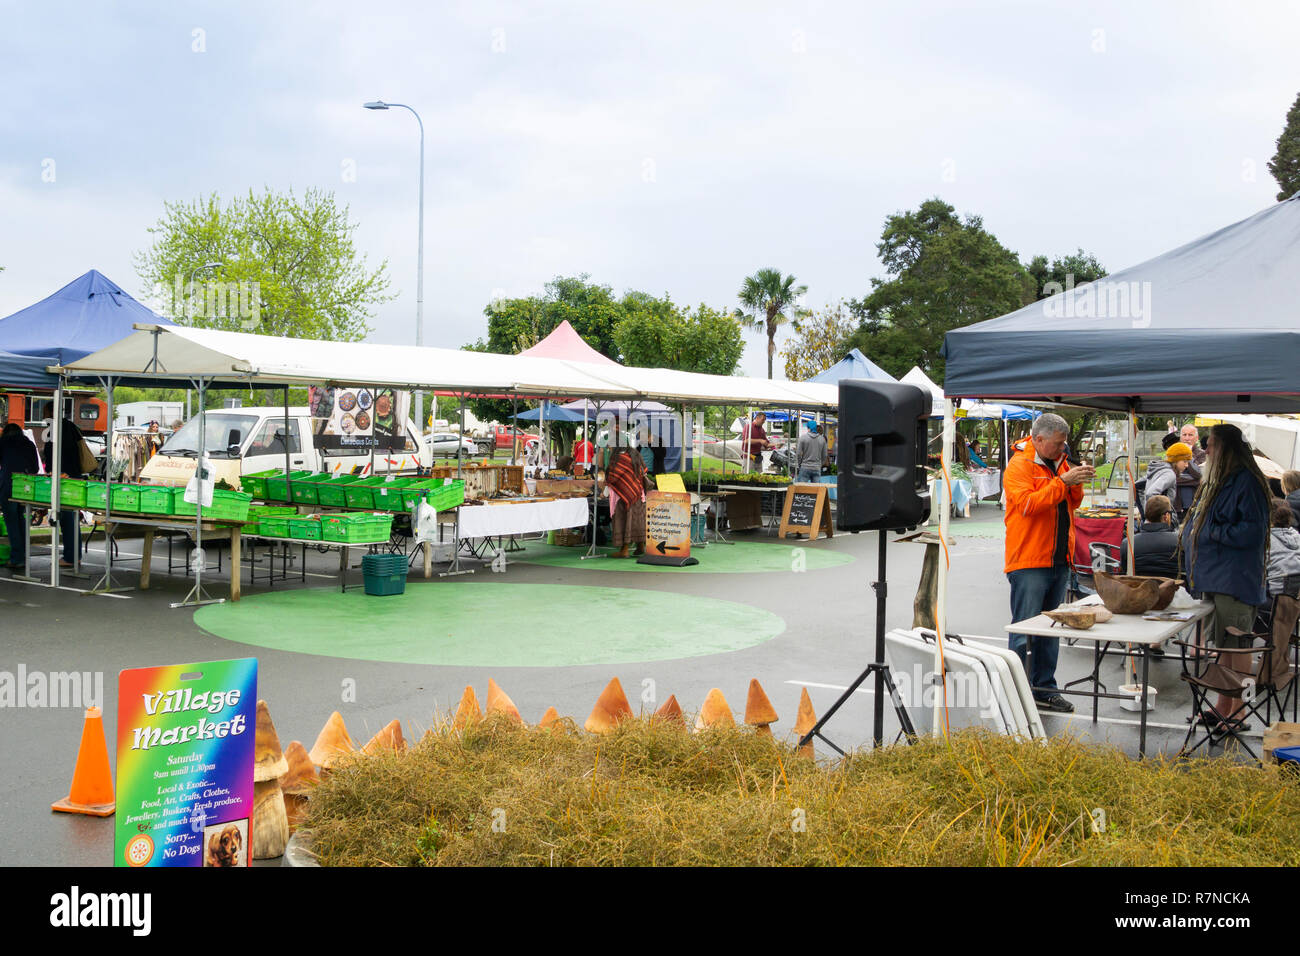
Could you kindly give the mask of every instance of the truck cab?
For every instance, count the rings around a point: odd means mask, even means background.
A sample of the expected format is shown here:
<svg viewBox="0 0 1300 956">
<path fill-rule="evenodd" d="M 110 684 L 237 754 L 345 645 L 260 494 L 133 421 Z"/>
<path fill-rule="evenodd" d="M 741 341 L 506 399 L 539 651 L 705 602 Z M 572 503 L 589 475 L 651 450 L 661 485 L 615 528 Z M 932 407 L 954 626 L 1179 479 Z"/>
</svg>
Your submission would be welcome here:
<svg viewBox="0 0 1300 956">
<path fill-rule="evenodd" d="M 275 469 L 305 470 L 343 474 L 371 471 L 372 455 L 368 448 L 316 448 L 311 418 L 307 407 L 289 408 L 287 422 L 283 407 L 213 409 L 205 413 L 204 452 L 214 465 L 216 479 L 240 488 L 240 476 Z M 192 418 L 177 430 L 143 468 L 139 479 L 146 484 L 184 485 L 194 473 L 199 443 L 199 417 Z M 373 473 L 413 474 L 431 464 L 430 451 L 409 419 L 404 428 L 405 446 L 399 450 L 375 449 L 373 453 Z"/>
</svg>

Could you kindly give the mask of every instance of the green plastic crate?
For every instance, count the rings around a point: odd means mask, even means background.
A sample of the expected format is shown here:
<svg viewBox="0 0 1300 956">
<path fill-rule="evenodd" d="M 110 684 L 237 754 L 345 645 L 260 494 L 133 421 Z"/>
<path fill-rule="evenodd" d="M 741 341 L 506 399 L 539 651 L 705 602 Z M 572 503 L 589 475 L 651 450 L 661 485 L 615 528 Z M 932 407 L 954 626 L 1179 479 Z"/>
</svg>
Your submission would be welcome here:
<svg viewBox="0 0 1300 956">
<path fill-rule="evenodd" d="M 250 505 L 249 510 L 249 518 L 260 518 L 266 516 L 293 516 L 298 514 L 297 508 L 292 505 Z"/>
<path fill-rule="evenodd" d="M 175 515 L 175 509 L 176 491 L 181 490 L 170 486 L 141 486 L 139 509 L 141 513 L 164 515 Z"/>
<path fill-rule="evenodd" d="M 267 495 L 266 479 L 277 476 L 283 473 L 278 469 L 270 469 L 264 471 L 242 475 L 240 479 L 240 490 L 253 495 L 257 499 L 266 499 Z"/>
<path fill-rule="evenodd" d="M 393 512 L 404 511 L 403 492 L 414 480 L 410 478 L 397 478 L 372 487 L 373 506 L 375 510 Z"/>
<path fill-rule="evenodd" d="M 327 473 L 317 473 L 299 481 L 295 480 L 292 486 L 292 497 L 295 504 L 319 505 L 318 495 L 320 483 L 328 480 L 331 476 Z"/>
<path fill-rule="evenodd" d="M 321 520 L 323 540 L 347 543 L 374 543 L 385 542 L 389 540 L 392 518 L 391 514 L 356 514 L 325 515 Z"/>
<path fill-rule="evenodd" d="M 211 505 L 203 506 L 203 517 L 216 520 L 239 521 L 247 521 L 252 495 L 245 493 L 215 488 Z M 196 505 L 184 501 L 184 488 L 175 488 L 174 514 L 178 516 L 196 516 Z"/>
<path fill-rule="evenodd" d="M 289 518 L 268 516 L 259 519 L 259 534 L 271 537 L 290 537 Z"/>
<path fill-rule="evenodd" d="M 38 477 L 35 475 L 15 473 L 12 477 L 12 497 L 23 500 L 35 500 L 35 483 Z"/>
<path fill-rule="evenodd" d="M 432 489 L 427 499 L 431 507 L 438 511 L 445 510 L 462 504 L 465 499 L 465 481 L 461 479 L 443 479 L 443 484 Z"/>
<path fill-rule="evenodd" d="M 311 471 L 297 470 L 289 473 L 287 477 L 283 472 L 277 472 L 276 476 L 270 476 L 266 478 L 266 493 L 263 500 L 287 502 L 291 500 L 289 496 L 289 482 L 309 477 L 313 474 Z"/>
<path fill-rule="evenodd" d="M 135 485 L 115 482 L 112 486 L 111 511 L 140 513 L 140 487 Z M 107 486 L 103 481 L 88 481 L 86 487 L 86 508 L 102 509 L 106 508 Z"/>
<path fill-rule="evenodd" d="M 246 535 L 260 535 L 260 521 L 248 521 L 241 527 L 241 534 Z"/>
<path fill-rule="evenodd" d="M 49 504 L 51 495 L 51 477 L 47 475 L 45 476 L 34 476 L 33 483 L 33 492 L 30 500 L 42 503 Z"/>
<path fill-rule="evenodd" d="M 63 478 L 60 483 L 60 504 L 82 508 L 86 506 L 86 481 L 82 479 Z"/>
<path fill-rule="evenodd" d="M 295 517 L 287 519 L 291 538 L 303 540 L 322 540 L 321 522 L 318 516 Z"/>
<path fill-rule="evenodd" d="M 362 479 L 364 476 L 353 474 L 334 475 L 326 480 L 316 483 L 319 505 L 339 508 L 346 507 L 345 487 Z"/>
<path fill-rule="evenodd" d="M 371 475 L 347 484 L 343 487 L 345 498 L 346 507 L 362 509 L 374 509 L 373 487 L 386 481 L 383 476 Z"/>
<path fill-rule="evenodd" d="M 0 562 L 7 563 L 11 560 L 11 545 L 7 542 L 0 542 Z"/>
</svg>

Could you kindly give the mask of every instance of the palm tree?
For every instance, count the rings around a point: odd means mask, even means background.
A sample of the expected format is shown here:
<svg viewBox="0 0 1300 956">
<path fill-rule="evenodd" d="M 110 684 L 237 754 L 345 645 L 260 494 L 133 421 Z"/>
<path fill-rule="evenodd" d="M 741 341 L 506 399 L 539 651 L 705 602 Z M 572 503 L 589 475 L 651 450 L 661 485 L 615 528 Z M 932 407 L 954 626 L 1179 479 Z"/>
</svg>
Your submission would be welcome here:
<svg viewBox="0 0 1300 956">
<path fill-rule="evenodd" d="M 807 285 L 794 286 L 796 281 L 793 275 L 782 276 L 779 269 L 763 268 L 745 279 L 738 296 L 743 309 L 737 309 L 735 314 L 742 322 L 755 331 L 766 333 L 768 341 L 767 356 L 768 379 L 772 378 L 776 331 L 781 326 L 789 322 L 792 316 L 788 313 L 795 308 L 796 298 L 807 292 Z"/>
</svg>

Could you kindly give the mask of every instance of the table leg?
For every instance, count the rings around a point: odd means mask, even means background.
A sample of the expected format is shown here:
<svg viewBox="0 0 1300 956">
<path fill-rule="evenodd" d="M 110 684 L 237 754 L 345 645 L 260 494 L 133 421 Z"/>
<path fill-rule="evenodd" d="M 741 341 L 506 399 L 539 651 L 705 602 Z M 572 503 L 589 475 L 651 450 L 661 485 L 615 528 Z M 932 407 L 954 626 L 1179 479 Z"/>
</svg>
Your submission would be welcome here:
<svg viewBox="0 0 1300 956">
<path fill-rule="evenodd" d="M 1101 652 L 1101 643 L 1094 641 L 1094 660 L 1093 683 L 1093 724 L 1097 723 L 1098 717 L 1099 697 L 1097 696 L 1100 690 L 1099 672 L 1102 657 Z"/>
<path fill-rule="evenodd" d="M 239 602 L 241 595 L 241 576 L 242 572 L 241 565 L 241 530 L 237 527 L 232 527 L 230 533 L 231 570 L 230 575 L 231 584 L 230 591 L 230 598 L 232 602 Z"/>
<path fill-rule="evenodd" d="M 432 551 L 430 542 L 426 541 L 421 544 L 423 551 L 423 575 L 425 579 L 431 579 L 432 575 Z"/>
<path fill-rule="evenodd" d="M 1144 644 L 1142 651 L 1142 691 L 1141 702 L 1139 755 L 1140 759 L 1145 757 L 1145 750 L 1147 726 L 1148 682 L 1150 651 L 1150 644 Z"/>
<path fill-rule="evenodd" d="M 340 570 L 341 592 L 346 592 L 347 586 L 346 582 L 347 576 L 347 557 L 348 551 L 346 545 L 340 544 L 339 548 L 340 552 Z"/>
<path fill-rule="evenodd" d="M 305 542 L 302 546 L 302 552 L 300 566 L 300 578 L 303 583 L 305 583 L 305 577 L 306 573 L 305 569 L 306 563 L 307 545 Z M 286 580 L 287 578 L 287 569 L 286 571 Z"/>
<path fill-rule="evenodd" d="M 152 554 L 155 532 L 153 527 L 146 525 L 142 545 L 141 569 L 139 586 L 141 590 L 149 589 L 150 581 Z"/>
</svg>

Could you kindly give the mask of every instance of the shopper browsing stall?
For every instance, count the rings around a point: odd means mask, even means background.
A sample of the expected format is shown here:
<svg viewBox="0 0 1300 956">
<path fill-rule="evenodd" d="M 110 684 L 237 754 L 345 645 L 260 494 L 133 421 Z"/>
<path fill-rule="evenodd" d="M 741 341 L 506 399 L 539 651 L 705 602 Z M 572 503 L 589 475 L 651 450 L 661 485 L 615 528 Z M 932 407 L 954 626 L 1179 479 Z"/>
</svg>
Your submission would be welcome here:
<svg viewBox="0 0 1300 956">
<path fill-rule="evenodd" d="M 19 425 L 11 422 L 4 425 L 3 431 L 0 435 L 0 511 L 3 515 L 10 543 L 10 554 L 8 567 L 15 570 L 24 566 L 26 556 L 24 526 L 26 520 L 25 509 L 11 502 L 12 488 L 12 478 L 14 474 L 36 474 L 39 466 L 36 447 L 26 436 Z"/>
</svg>

